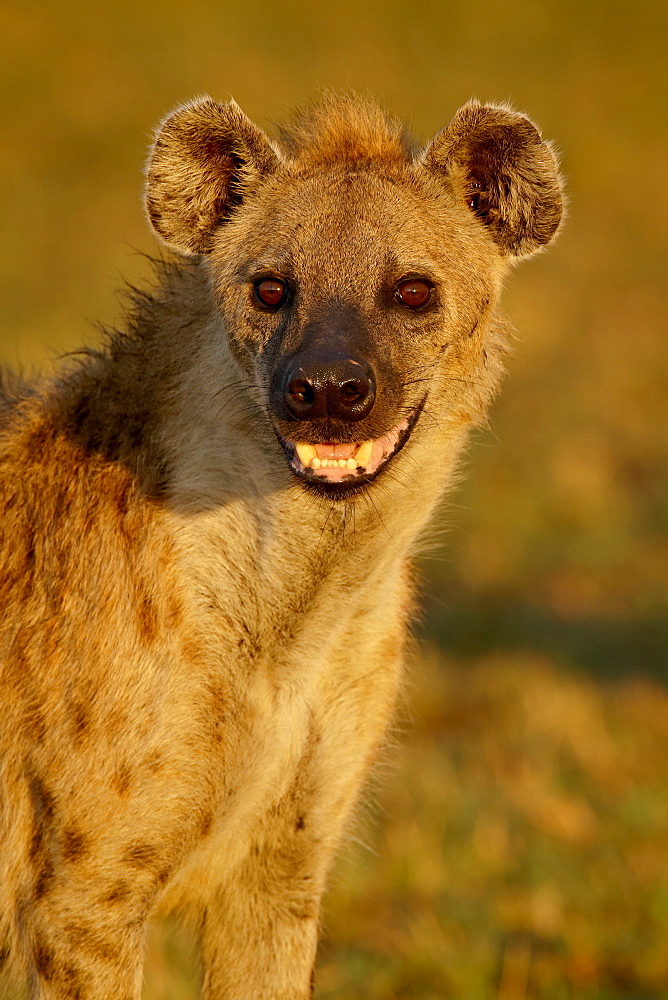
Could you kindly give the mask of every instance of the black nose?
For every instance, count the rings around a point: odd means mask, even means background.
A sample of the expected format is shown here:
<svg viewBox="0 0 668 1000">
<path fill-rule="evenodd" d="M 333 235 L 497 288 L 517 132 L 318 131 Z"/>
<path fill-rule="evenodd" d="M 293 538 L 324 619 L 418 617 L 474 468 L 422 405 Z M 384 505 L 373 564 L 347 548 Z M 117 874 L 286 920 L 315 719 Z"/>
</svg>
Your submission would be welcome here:
<svg viewBox="0 0 668 1000">
<path fill-rule="evenodd" d="M 283 401 L 291 416 L 300 420 L 335 418 L 351 422 L 361 420 L 369 414 L 375 402 L 376 383 L 372 369 L 363 361 L 343 355 L 328 357 L 302 355 L 291 360 L 285 375 L 283 385 Z"/>
</svg>

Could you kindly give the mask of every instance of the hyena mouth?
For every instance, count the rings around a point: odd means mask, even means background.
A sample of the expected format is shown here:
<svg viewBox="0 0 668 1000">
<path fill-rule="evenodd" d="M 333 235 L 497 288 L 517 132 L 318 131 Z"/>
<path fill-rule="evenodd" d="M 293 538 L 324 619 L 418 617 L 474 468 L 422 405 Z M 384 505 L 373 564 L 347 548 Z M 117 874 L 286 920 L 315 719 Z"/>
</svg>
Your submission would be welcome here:
<svg viewBox="0 0 668 1000">
<path fill-rule="evenodd" d="M 372 481 L 405 445 L 423 409 L 424 400 L 410 414 L 381 437 L 354 443 L 344 443 L 330 442 L 313 444 L 280 438 L 293 472 L 310 485 L 330 494 L 341 494 Z"/>
</svg>

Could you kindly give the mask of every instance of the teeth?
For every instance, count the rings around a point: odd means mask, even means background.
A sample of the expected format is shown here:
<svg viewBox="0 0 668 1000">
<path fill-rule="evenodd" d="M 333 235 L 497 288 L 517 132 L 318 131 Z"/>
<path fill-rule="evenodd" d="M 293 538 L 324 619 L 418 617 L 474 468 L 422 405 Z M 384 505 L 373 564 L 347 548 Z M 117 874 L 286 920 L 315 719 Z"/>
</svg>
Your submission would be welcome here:
<svg viewBox="0 0 668 1000">
<path fill-rule="evenodd" d="M 313 460 L 317 458 L 316 451 L 314 447 L 306 443 L 296 443 L 295 449 L 300 460 L 304 468 L 308 468 L 311 464 Z"/>
<path fill-rule="evenodd" d="M 318 468 L 343 468 L 347 467 L 347 461 L 343 459 L 316 459 L 311 460 L 311 468 L 317 469 Z M 352 466 L 356 468 L 356 465 Z"/>
<path fill-rule="evenodd" d="M 330 459 L 318 457 L 315 447 L 307 443 L 295 443 L 295 451 L 303 467 L 315 470 L 331 468 L 336 468 L 354 470 L 360 467 L 364 467 L 370 462 L 374 440 L 369 440 L 362 443 L 358 448 L 354 458 L 342 459 Z"/>
<path fill-rule="evenodd" d="M 373 445 L 373 440 L 369 440 L 362 443 L 355 455 L 355 461 L 357 465 L 364 467 L 369 463 L 371 456 Z"/>
</svg>

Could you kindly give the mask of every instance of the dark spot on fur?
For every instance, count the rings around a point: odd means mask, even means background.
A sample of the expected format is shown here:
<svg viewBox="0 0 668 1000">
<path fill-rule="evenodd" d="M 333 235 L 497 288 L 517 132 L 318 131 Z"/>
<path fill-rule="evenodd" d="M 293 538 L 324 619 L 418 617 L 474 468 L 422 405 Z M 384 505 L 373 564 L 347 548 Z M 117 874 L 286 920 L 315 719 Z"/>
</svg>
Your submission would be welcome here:
<svg viewBox="0 0 668 1000">
<path fill-rule="evenodd" d="M 36 825 L 34 826 L 29 847 L 29 857 L 32 863 L 34 862 L 43 855 L 44 848 L 42 831 L 40 826 Z"/>
<path fill-rule="evenodd" d="M 125 852 L 122 857 L 122 861 L 134 867 L 141 868 L 151 867 L 156 861 L 158 857 L 158 851 L 153 845 L 141 844 L 131 845 Z"/>
<path fill-rule="evenodd" d="M 74 862 L 78 861 L 88 853 L 88 846 L 85 837 L 81 831 L 74 827 L 65 829 L 62 840 L 62 851 L 64 860 L 68 862 Z"/>
<path fill-rule="evenodd" d="M 83 988 L 80 982 L 79 973 L 77 969 L 71 965 L 64 965 L 59 976 L 59 981 L 67 990 L 67 994 L 68 1000 L 84 1000 L 84 995 Z"/>
<path fill-rule="evenodd" d="M 36 872 L 34 888 L 34 898 L 39 899 L 48 891 L 54 876 L 54 872 L 52 859 L 47 856 L 46 847 L 46 839 L 53 821 L 55 806 L 54 797 L 39 778 L 32 774 L 29 778 L 29 785 L 33 806 L 33 826 L 29 849 L 29 857 Z"/>
<path fill-rule="evenodd" d="M 35 817 L 38 825 L 43 826 L 53 821 L 55 809 L 55 801 L 54 797 L 38 776 L 33 774 L 29 778 L 29 784 L 33 805 Z"/>
<path fill-rule="evenodd" d="M 155 750 L 145 757 L 144 764 L 145 768 L 152 774 L 158 774 L 164 767 L 164 761 L 159 751 Z"/>
<path fill-rule="evenodd" d="M 34 957 L 35 967 L 38 973 L 44 980 L 48 982 L 52 980 L 54 973 L 54 968 L 55 958 L 53 950 L 43 942 L 38 939 L 35 944 Z"/>
<path fill-rule="evenodd" d="M 72 943 L 72 950 L 79 949 L 86 952 L 103 961 L 111 963 L 116 962 L 119 956 L 118 948 L 103 937 L 90 927 L 84 924 L 71 923 L 65 927 L 65 931 Z"/>
<path fill-rule="evenodd" d="M 89 715 L 87 707 L 80 701 L 76 700 L 72 702 L 71 710 L 73 726 L 76 738 L 79 739 L 83 736 L 89 724 Z"/>
<path fill-rule="evenodd" d="M 112 784 L 117 791 L 119 795 L 123 796 L 127 792 L 132 780 L 132 774 L 128 765 L 121 765 L 112 777 Z"/>
<path fill-rule="evenodd" d="M 45 857 L 37 874 L 34 887 L 34 896 L 35 900 L 39 900 L 47 894 L 54 880 L 54 867 L 51 859 Z"/>
<path fill-rule="evenodd" d="M 215 685 L 210 688 L 211 696 L 211 710 L 214 715 L 219 718 L 225 716 L 226 709 L 228 708 L 228 699 L 226 696 L 225 689 L 221 686 Z"/>
<path fill-rule="evenodd" d="M 200 836 L 205 837 L 209 834 L 212 827 L 213 820 L 213 816 L 212 812 L 207 812 L 203 817 L 200 826 Z"/>
<path fill-rule="evenodd" d="M 106 893 L 100 897 L 100 902 L 107 904 L 115 904 L 120 903 L 128 899 L 131 893 L 131 889 L 129 884 L 125 879 L 120 879 L 114 883 Z"/>
<path fill-rule="evenodd" d="M 213 684 L 210 689 L 210 704 L 204 708 L 202 715 L 204 724 L 210 729 L 211 739 L 218 747 L 226 741 L 229 716 L 231 705 L 225 689 L 222 685 Z"/>
<path fill-rule="evenodd" d="M 156 884 L 159 886 L 163 886 L 167 881 L 171 873 L 171 867 L 164 867 L 157 873 L 156 878 Z"/>
<path fill-rule="evenodd" d="M 34 579 L 35 569 L 35 552 L 32 532 L 26 532 L 26 537 L 25 546 L 22 563 L 17 559 L 18 567 L 13 579 L 10 578 L 3 586 L 3 589 L 6 593 L 10 587 L 17 587 L 17 591 L 23 585 L 23 592 L 22 597 L 26 602 L 32 600 L 35 590 L 35 583 Z"/>
<path fill-rule="evenodd" d="M 158 624 L 156 611 L 154 603 L 147 592 L 144 591 L 138 594 L 137 605 L 137 619 L 139 631 L 146 644 L 149 645 L 153 643 L 157 636 L 158 630 Z"/>
<path fill-rule="evenodd" d="M 296 830 L 300 830 L 304 829 L 305 825 L 305 821 L 303 816 L 298 816 L 298 817 L 295 824 L 295 828 Z"/>
<path fill-rule="evenodd" d="M 121 519 L 124 518 L 128 511 L 129 505 L 129 490 L 126 483 L 120 483 L 114 493 L 113 499 L 115 503 L 116 509 Z"/>
</svg>

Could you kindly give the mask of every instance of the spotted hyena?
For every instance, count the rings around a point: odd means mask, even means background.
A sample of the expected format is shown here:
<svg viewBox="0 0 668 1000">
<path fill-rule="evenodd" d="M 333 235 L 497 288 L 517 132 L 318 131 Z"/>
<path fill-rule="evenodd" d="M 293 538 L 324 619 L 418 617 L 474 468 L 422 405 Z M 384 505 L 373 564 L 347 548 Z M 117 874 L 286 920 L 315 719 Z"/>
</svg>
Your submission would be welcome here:
<svg viewBox="0 0 668 1000">
<path fill-rule="evenodd" d="M 176 254 L 160 264 L 154 290 L 134 293 L 125 327 L 51 377 L 27 384 L 7 375 L 0 398 L 1 622 L 0 902 L 4 933 L 33 998 L 128 1000 L 140 996 L 144 934 L 151 915 L 173 908 L 186 912 L 201 933 L 207 999 L 302 1000 L 311 994 L 321 897 L 334 852 L 393 712 L 412 597 L 410 553 L 451 480 L 469 429 L 483 419 L 502 372 L 505 336 L 496 305 L 507 266 L 550 242 L 560 224 L 562 196 L 554 155 L 531 121 L 507 107 L 469 102 L 425 148 L 414 144 L 401 126 L 366 101 L 328 96 L 300 112 L 270 140 L 234 105 L 200 99 L 177 109 L 158 130 L 148 164 L 147 209 L 154 230 Z"/>
</svg>

